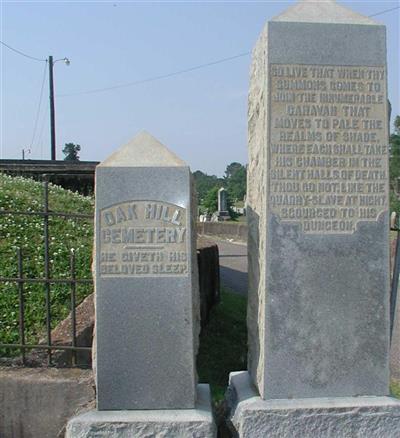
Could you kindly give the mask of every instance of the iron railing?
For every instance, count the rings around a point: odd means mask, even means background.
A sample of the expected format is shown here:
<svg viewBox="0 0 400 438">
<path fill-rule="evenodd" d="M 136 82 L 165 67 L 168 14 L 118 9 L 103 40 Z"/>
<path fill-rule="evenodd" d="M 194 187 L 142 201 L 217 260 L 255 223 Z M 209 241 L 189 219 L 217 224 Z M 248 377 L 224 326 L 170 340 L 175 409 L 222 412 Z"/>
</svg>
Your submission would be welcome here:
<svg viewBox="0 0 400 438">
<path fill-rule="evenodd" d="M 49 209 L 49 184 L 45 174 L 44 178 L 43 185 L 43 211 L 31 212 L 33 211 L 20 211 L 0 210 L 0 215 L 15 215 L 38 216 L 43 218 L 44 262 L 44 278 L 29 278 L 24 275 L 23 252 L 19 247 L 16 252 L 17 272 L 17 277 L 0 277 L 0 283 L 13 283 L 17 285 L 18 293 L 18 321 L 19 343 L 4 343 L 0 341 L 0 348 L 5 349 L 19 350 L 21 362 L 25 365 L 27 362 L 27 350 L 40 350 L 46 352 L 48 366 L 54 365 L 52 358 L 54 350 L 62 350 L 71 352 L 71 366 L 83 365 L 77 363 L 77 352 L 91 352 L 91 347 L 77 346 L 77 332 L 76 309 L 77 296 L 76 289 L 78 284 L 93 284 L 92 278 L 77 278 L 76 273 L 75 262 L 76 258 L 75 253 L 71 253 L 70 260 L 69 278 L 52 278 L 50 268 L 50 257 L 49 250 L 50 246 L 49 223 L 49 217 L 61 217 L 67 219 L 80 219 L 93 220 L 93 215 L 87 214 L 59 212 L 54 212 Z M 42 284 L 45 296 L 46 328 L 45 341 L 34 344 L 30 344 L 26 342 L 25 324 L 25 284 Z M 61 345 L 52 343 L 51 286 L 57 284 L 70 285 L 70 296 L 71 340 L 70 345 Z"/>
</svg>

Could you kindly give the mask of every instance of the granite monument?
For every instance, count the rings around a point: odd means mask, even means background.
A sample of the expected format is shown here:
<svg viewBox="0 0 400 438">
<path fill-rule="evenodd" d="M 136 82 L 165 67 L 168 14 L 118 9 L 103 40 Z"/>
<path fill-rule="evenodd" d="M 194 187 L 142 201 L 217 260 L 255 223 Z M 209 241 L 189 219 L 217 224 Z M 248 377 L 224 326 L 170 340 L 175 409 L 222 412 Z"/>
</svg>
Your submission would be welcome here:
<svg viewBox="0 0 400 438">
<path fill-rule="evenodd" d="M 226 189 L 222 187 L 218 190 L 217 196 L 218 208 L 218 210 L 216 214 L 217 215 L 218 221 L 223 221 L 228 220 L 230 219 L 230 215 L 228 209 L 228 194 Z"/>
<path fill-rule="evenodd" d="M 68 425 L 69 437 L 94 436 L 101 431 L 109 436 L 154 436 L 161 432 L 169 436 L 192 436 L 193 431 L 203 437 L 214 436 L 214 424 L 212 418 L 208 385 L 197 385 L 196 363 L 199 329 L 199 299 L 195 227 L 196 207 L 194 199 L 190 169 L 184 162 L 148 133 L 142 132 L 100 164 L 96 170 L 95 256 L 94 265 L 96 316 L 96 369 L 97 409 L 74 418 Z"/>
<path fill-rule="evenodd" d="M 389 283 L 388 147 L 386 42 L 385 27 L 330 0 L 318 2 L 302 0 L 266 24 L 253 52 L 248 115 L 249 155 L 247 209 L 248 220 L 249 286 L 248 321 L 249 345 L 248 374 L 231 374 L 232 423 L 241 436 L 267 436 L 350 437 L 357 426 L 367 436 L 393 437 L 394 430 L 400 431 L 400 402 L 389 397 Z M 337 426 L 341 414 L 348 419 Z M 284 414 L 288 421 L 277 421 Z"/>
<path fill-rule="evenodd" d="M 221 187 L 218 191 L 218 212 L 227 212 L 228 208 L 227 201 L 227 193 L 225 188 Z"/>
</svg>

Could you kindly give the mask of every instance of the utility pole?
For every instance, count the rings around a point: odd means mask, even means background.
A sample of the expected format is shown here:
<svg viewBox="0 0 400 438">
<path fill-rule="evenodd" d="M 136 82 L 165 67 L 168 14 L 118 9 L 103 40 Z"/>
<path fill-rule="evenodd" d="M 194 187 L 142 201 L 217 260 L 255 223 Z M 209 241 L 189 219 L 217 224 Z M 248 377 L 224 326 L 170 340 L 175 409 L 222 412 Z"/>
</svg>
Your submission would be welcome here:
<svg viewBox="0 0 400 438">
<path fill-rule="evenodd" d="M 53 56 L 49 56 L 48 63 L 49 61 L 49 87 L 50 91 L 49 95 L 50 99 L 50 127 L 51 149 L 51 160 L 56 160 L 56 148 L 55 125 L 55 113 L 54 92 L 53 69 Z"/>
<path fill-rule="evenodd" d="M 29 148 L 27 149 L 22 149 L 22 160 L 25 160 L 25 155 L 27 155 L 31 154 L 31 149 Z"/>
<path fill-rule="evenodd" d="M 71 64 L 68 58 L 64 58 L 53 61 L 53 56 L 49 56 L 48 60 L 49 66 L 49 88 L 50 94 L 49 92 L 50 104 L 50 127 L 51 149 L 51 160 L 56 160 L 56 144 L 55 121 L 55 112 L 54 91 L 54 87 L 53 70 L 54 64 L 58 61 L 63 61 L 67 66 Z"/>
</svg>

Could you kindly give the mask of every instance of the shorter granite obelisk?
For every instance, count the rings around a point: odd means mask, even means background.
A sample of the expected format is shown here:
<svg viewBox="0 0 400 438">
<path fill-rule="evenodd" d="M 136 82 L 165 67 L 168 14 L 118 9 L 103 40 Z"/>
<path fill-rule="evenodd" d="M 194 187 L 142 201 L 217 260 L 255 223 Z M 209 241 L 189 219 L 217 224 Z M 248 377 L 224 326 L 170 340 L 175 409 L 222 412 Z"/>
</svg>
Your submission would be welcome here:
<svg viewBox="0 0 400 438">
<path fill-rule="evenodd" d="M 197 340 L 199 332 L 197 274 L 192 217 L 191 175 L 188 166 L 154 138 L 146 133 L 141 133 L 99 165 L 96 171 L 96 286 L 97 396 L 98 410 L 194 408 L 196 399 L 196 379 L 195 364 Z"/>
<path fill-rule="evenodd" d="M 111 437 L 128 436 L 174 436 L 191 437 L 194 430 L 202 437 L 213 437 L 215 430 L 212 418 L 208 385 L 196 385 L 196 360 L 199 330 L 199 297 L 194 217 L 195 207 L 190 169 L 184 162 L 148 133 L 142 132 L 100 164 L 96 170 L 95 276 L 96 310 L 96 368 L 97 410 L 83 414 L 70 421 L 67 430 L 67 437 L 96 436 L 98 432 Z"/>
</svg>

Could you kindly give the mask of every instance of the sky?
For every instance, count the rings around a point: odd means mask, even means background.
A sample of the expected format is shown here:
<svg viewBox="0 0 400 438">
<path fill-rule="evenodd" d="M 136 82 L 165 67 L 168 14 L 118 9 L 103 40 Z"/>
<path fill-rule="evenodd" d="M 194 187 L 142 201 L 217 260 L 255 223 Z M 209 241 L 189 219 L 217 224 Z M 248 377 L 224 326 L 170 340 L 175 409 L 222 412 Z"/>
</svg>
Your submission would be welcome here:
<svg viewBox="0 0 400 438">
<path fill-rule="evenodd" d="M 101 161 L 144 129 L 148 131 L 189 164 L 193 171 L 199 169 L 207 173 L 222 176 L 228 164 L 235 161 L 245 164 L 247 160 L 247 97 L 251 56 L 247 53 L 251 51 L 265 22 L 292 6 L 295 1 L 199 2 L 124 2 L 115 0 L 111 2 L 16 2 L 0 1 L 0 40 L 31 57 L 46 60 L 50 54 L 56 59 L 70 58 L 69 67 L 59 60 L 54 67 L 56 118 L 57 159 L 63 159 L 62 147 L 69 142 L 81 145 L 80 160 Z M 26 159 L 50 159 L 48 79 L 46 63 L 21 56 L 0 44 L 1 78 L 1 129 L 0 159 L 20 159 L 24 149 Z M 400 113 L 399 70 L 399 36 L 400 8 L 377 15 L 374 19 L 387 27 L 388 64 L 388 92 L 392 107 L 392 117 Z M 364 15 L 372 15 L 400 6 L 400 1 L 337 1 Z M 154 81 L 145 80 L 232 57 L 236 58 Z M 105 91 L 87 92 L 133 82 L 137 84 Z"/>
</svg>

